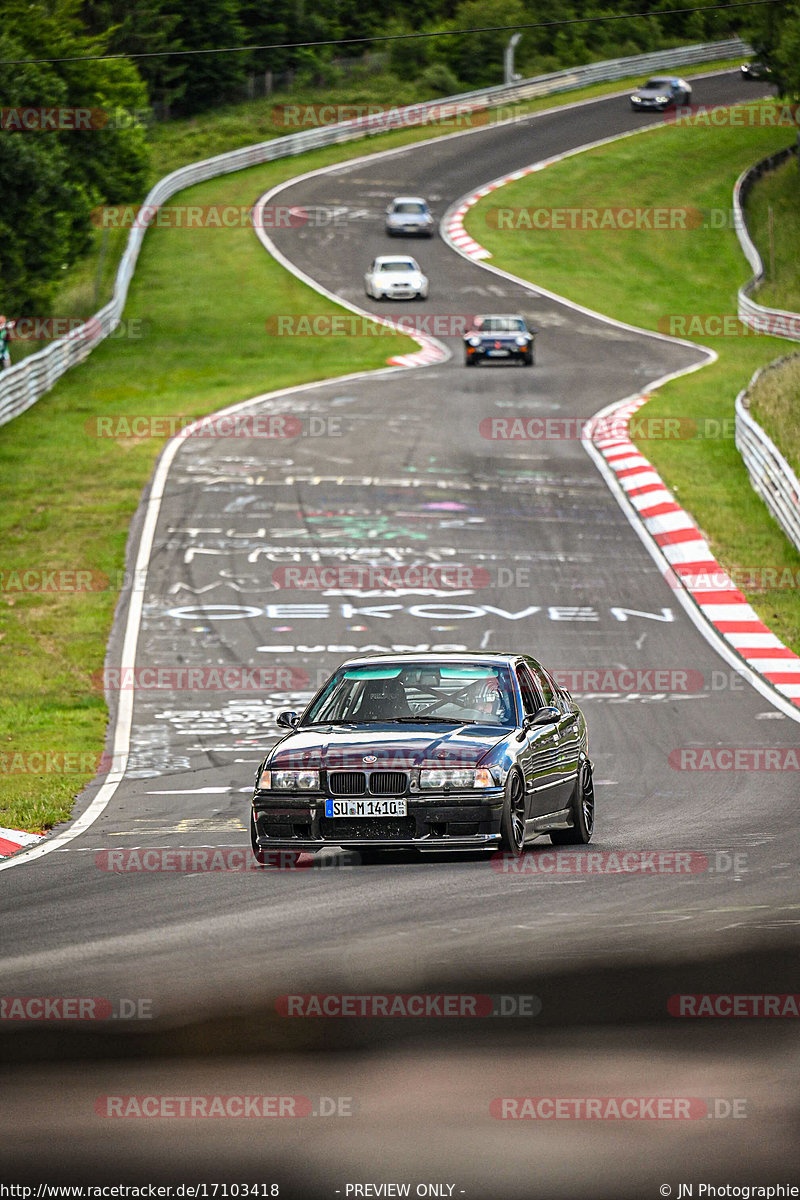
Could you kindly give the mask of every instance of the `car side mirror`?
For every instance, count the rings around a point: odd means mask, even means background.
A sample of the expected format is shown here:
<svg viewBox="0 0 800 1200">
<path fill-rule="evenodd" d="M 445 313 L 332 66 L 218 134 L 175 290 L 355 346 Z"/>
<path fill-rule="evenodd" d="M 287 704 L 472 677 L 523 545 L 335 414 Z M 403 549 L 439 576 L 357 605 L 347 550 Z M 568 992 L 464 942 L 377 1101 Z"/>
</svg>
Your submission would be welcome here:
<svg viewBox="0 0 800 1200">
<path fill-rule="evenodd" d="M 547 705 L 539 709 L 535 715 L 531 718 L 530 723 L 533 726 L 540 726 L 549 725 L 558 722 L 561 716 L 560 710 L 556 707 Z"/>
<path fill-rule="evenodd" d="M 285 710 L 278 714 L 276 723 L 280 727 L 290 729 L 294 729 L 297 725 L 299 721 L 299 717 L 298 713 L 292 710 Z"/>
<path fill-rule="evenodd" d="M 523 715 L 521 726 L 516 736 L 517 741 L 523 741 L 529 728 L 531 727 L 534 722 L 534 715 L 525 712 Z"/>
</svg>

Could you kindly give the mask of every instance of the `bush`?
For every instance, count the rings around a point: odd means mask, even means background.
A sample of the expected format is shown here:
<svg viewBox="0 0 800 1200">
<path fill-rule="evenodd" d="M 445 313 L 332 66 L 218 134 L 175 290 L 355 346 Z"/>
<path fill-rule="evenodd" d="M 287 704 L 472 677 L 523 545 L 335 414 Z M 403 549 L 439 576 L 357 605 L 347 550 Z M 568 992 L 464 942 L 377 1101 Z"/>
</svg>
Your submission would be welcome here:
<svg viewBox="0 0 800 1200">
<path fill-rule="evenodd" d="M 420 85 L 424 93 L 434 97 L 454 95 L 465 89 L 454 74 L 445 64 L 432 64 L 423 71 L 419 78 Z"/>
</svg>

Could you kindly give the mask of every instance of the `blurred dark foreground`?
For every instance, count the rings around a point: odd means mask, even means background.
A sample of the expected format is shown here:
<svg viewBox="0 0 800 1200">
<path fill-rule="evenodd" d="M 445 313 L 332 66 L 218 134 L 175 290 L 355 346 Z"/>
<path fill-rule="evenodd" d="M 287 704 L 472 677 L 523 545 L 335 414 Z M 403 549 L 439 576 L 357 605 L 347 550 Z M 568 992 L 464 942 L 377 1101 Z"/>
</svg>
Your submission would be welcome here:
<svg viewBox="0 0 800 1200">
<path fill-rule="evenodd" d="M 1 1180 L 7 1185 L 207 1185 L 207 1197 L 246 1196 L 243 1185 L 259 1185 L 257 1196 L 308 1197 L 415 1195 L 536 1200 L 565 1197 L 630 1200 L 668 1195 L 714 1197 L 731 1188 L 800 1187 L 798 1018 L 676 1018 L 669 1013 L 669 996 L 704 993 L 756 996 L 800 991 L 797 948 L 773 943 L 712 962 L 614 963 L 534 977 L 528 970 L 492 980 L 492 995 L 537 995 L 542 1009 L 534 1017 L 418 1018 L 285 1017 L 265 989 L 264 1004 L 214 1011 L 177 1010 L 152 1021 L 59 1025 L 0 1021 L 0 1057 L 3 1063 Z M 295 1097 L 283 1104 L 285 1115 L 183 1117 L 106 1115 L 159 1105 L 174 1113 L 198 1096 L 208 1105 L 256 1096 Z M 416 981 L 419 993 L 487 993 L 485 978 L 477 986 L 466 968 L 461 979 Z M 586 1119 L 580 1101 L 599 1097 L 605 1119 Z M 668 1099 L 667 1117 L 652 1117 L 651 1098 Z M 608 1117 L 624 1101 L 638 1116 Z"/>
</svg>

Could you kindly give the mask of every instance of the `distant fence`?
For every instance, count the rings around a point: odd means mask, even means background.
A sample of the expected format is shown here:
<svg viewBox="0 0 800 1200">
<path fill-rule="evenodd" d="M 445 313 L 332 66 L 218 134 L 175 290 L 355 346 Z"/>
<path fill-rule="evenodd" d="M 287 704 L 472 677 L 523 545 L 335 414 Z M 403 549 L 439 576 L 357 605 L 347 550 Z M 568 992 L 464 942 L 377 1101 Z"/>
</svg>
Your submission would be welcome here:
<svg viewBox="0 0 800 1200">
<path fill-rule="evenodd" d="M 753 488 L 761 496 L 772 514 L 798 549 L 800 549 L 800 481 L 786 460 L 752 415 L 750 408 L 750 392 L 760 376 L 767 372 L 778 371 L 791 359 L 799 359 L 798 354 L 783 358 L 756 372 L 745 389 L 737 396 L 735 404 L 735 442 L 747 468 Z"/>
<path fill-rule="evenodd" d="M 496 86 L 393 110 L 398 116 L 397 124 L 409 125 L 447 119 L 471 112 L 580 88 L 596 82 L 611 81 L 634 75 L 750 54 L 752 49 L 738 37 L 719 42 L 695 45 L 585 65 L 505 85 Z M 132 227 L 126 249 L 118 267 L 112 299 L 84 325 L 0 374 L 0 425 L 7 423 L 33 405 L 68 369 L 84 360 L 94 347 L 118 327 L 147 225 Z M 155 210 L 183 189 L 212 178 L 280 158 L 294 156 L 310 150 L 384 132 L 389 126 L 386 113 L 371 113 L 363 117 L 305 130 L 232 151 L 180 168 L 161 179 L 146 196 L 142 207 Z"/>
</svg>

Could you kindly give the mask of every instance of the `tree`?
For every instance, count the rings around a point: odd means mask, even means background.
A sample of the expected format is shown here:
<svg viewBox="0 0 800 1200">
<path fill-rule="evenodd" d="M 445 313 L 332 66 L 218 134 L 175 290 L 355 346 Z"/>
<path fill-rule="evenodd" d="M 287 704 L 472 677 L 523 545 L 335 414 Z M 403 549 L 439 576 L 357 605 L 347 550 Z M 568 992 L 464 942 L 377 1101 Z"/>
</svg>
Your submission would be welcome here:
<svg viewBox="0 0 800 1200">
<path fill-rule="evenodd" d="M 0 86 L 5 114 L 0 140 L 0 190 L 4 198 L 0 214 L 0 299 L 3 309 L 17 315 L 45 315 L 63 267 L 68 267 L 89 245 L 92 208 L 102 204 L 139 199 L 144 191 L 148 161 L 143 128 L 132 114 L 147 107 L 147 92 L 133 65 L 123 59 L 100 63 L 86 57 L 104 52 L 103 40 L 87 37 L 77 17 L 77 0 L 55 0 L 51 3 L 27 3 L 23 0 L 7 0 L 4 25 L 0 29 Z M 24 129 L 14 117 L 26 109 L 62 115 L 52 128 Z M 76 110 L 91 114 L 83 128 L 61 128 Z M 81 61 L 25 63 L 17 59 L 77 59 Z"/>
<path fill-rule="evenodd" d="M 192 115 L 243 97 L 246 79 L 246 59 L 242 51 L 223 54 L 199 53 L 188 56 L 184 59 L 183 94 L 176 107 L 176 111 L 183 115 Z M 181 9 L 181 35 L 184 49 L 203 51 L 245 45 L 245 29 L 240 19 L 238 0 L 179 0 Z"/>
<path fill-rule="evenodd" d="M 782 94 L 796 102 L 800 102 L 800 0 L 783 0 L 783 4 L 770 4 L 753 11 L 748 17 L 746 26 L 743 32 L 753 46 L 757 58 L 763 60 L 772 68 L 775 81 Z"/>
<path fill-rule="evenodd" d="M 452 36 L 439 40 L 446 63 L 457 77 L 472 87 L 483 87 L 502 83 L 504 76 L 504 53 L 515 24 L 524 24 L 529 18 L 521 0 L 462 0 L 455 12 L 451 25 L 455 29 L 464 29 L 499 26 L 512 26 L 508 30 Z"/>
<path fill-rule="evenodd" d="M 176 30 L 181 21 L 180 0 L 139 0 L 132 6 L 128 0 L 84 0 L 80 14 L 87 31 L 93 35 L 105 35 L 109 53 L 146 56 L 134 58 L 135 64 L 148 89 L 150 103 L 163 115 L 168 115 L 171 107 L 181 98 L 183 91 L 182 78 L 185 72 L 185 59 L 166 52 L 184 48 Z"/>
</svg>

